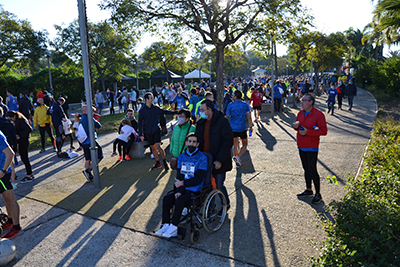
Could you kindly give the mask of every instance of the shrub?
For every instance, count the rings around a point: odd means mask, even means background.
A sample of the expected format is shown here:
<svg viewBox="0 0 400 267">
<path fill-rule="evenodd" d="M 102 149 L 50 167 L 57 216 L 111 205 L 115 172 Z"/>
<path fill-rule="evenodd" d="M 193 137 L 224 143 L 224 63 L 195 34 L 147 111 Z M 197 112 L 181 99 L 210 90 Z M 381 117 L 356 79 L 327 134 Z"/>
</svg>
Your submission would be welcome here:
<svg viewBox="0 0 400 267">
<path fill-rule="evenodd" d="M 335 217 L 335 221 L 323 221 L 323 226 L 327 234 L 326 240 L 320 244 L 314 244 L 321 247 L 321 253 L 319 258 L 310 258 L 314 266 L 400 266 L 400 260 L 400 144 L 400 123 L 390 119 L 376 121 L 371 143 L 365 159 L 365 169 L 362 176 L 356 179 L 349 177 L 349 183 L 346 187 L 347 193 L 341 200 L 332 202 L 328 206 L 328 210 Z"/>
</svg>

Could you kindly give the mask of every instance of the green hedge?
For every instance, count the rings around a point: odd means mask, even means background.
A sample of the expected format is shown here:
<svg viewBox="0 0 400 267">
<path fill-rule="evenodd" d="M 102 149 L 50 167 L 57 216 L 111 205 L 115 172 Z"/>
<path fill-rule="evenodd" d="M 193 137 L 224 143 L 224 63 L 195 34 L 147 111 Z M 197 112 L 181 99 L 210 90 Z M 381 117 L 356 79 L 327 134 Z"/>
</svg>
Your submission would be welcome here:
<svg viewBox="0 0 400 267">
<path fill-rule="evenodd" d="M 356 179 L 350 176 L 349 183 L 346 187 L 347 192 L 344 198 L 328 205 L 328 210 L 334 217 L 335 221 L 323 221 L 322 225 L 325 229 L 327 236 L 326 240 L 320 244 L 314 243 L 321 251 L 320 258 L 309 258 L 314 266 L 400 266 L 400 123 L 391 119 L 384 119 L 375 121 L 375 128 L 372 135 L 372 139 L 365 160 L 365 168 L 363 174 Z"/>
</svg>

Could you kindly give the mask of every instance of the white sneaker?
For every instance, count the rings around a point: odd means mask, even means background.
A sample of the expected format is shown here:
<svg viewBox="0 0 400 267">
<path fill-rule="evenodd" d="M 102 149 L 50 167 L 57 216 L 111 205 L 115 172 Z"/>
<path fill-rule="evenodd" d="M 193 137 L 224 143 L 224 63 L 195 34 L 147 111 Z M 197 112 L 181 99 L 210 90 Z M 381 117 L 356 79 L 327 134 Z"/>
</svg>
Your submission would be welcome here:
<svg viewBox="0 0 400 267">
<path fill-rule="evenodd" d="M 182 212 L 182 216 L 186 216 L 188 213 L 188 209 L 185 207 Z"/>
<path fill-rule="evenodd" d="M 158 236 L 162 236 L 167 230 L 168 229 L 170 224 L 166 223 L 164 224 L 163 224 L 161 228 L 157 231 L 154 233 L 154 234 Z"/>
<path fill-rule="evenodd" d="M 238 167 L 241 167 L 241 161 L 239 157 L 238 156 L 234 156 L 233 159 Z"/>
<path fill-rule="evenodd" d="M 167 230 L 162 235 L 162 237 L 170 238 L 172 237 L 176 237 L 178 232 L 178 227 L 172 224 L 170 224 Z"/>
</svg>

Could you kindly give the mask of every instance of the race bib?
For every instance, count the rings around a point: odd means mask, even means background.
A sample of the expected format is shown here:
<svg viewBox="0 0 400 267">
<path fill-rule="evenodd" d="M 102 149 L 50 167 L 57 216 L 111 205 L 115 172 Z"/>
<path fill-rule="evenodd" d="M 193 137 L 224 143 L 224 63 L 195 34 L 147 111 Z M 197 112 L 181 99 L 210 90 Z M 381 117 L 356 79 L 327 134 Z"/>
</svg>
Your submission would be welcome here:
<svg viewBox="0 0 400 267">
<path fill-rule="evenodd" d="M 181 173 L 185 175 L 185 177 L 193 177 L 195 172 L 195 165 L 194 163 L 186 162 L 182 162 Z"/>
</svg>

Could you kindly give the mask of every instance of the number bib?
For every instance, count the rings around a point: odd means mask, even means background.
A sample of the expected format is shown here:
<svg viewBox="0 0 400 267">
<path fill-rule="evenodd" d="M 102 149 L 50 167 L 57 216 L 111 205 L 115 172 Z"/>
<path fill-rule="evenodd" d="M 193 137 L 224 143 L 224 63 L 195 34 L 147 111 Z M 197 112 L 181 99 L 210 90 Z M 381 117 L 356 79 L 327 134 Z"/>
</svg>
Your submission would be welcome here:
<svg viewBox="0 0 400 267">
<path fill-rule="evenodd" d="M 185 179 L 187 177 L 194 177 L 195 169 L 195 165 L 194 163 L 186 162 L 182 162 L 181 173 L 185 175 Z"/>
</svg>

